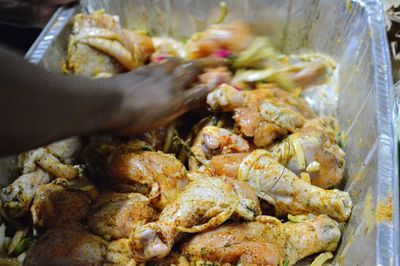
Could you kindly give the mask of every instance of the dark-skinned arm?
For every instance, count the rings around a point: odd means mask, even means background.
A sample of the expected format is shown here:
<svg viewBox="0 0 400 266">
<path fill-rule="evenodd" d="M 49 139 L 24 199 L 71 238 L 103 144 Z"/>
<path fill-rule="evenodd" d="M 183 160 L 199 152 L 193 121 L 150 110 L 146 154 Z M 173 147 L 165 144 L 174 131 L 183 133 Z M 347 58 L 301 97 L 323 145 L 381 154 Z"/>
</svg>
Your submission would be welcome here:
<svg viewBox="0 0 400 266">
<path fill-rule="evenodd" d="M 0 48 L 0 122 L 2 129 L 0 133 L 0 155 L 15 153 L 44 145 L 57 140 L 71 136 L 123 129 L 125 134 L 133 134 L 154 128 L 169 122 L 181 114 L 195 107 L 204 100 L 208 92 L 206 88 L 202 87 L 189 88 L 202 70 L 203 63 L 195 62 L 188 62 L 184 63 L 175 60 L 159 65 L 150 65 L 129 73 L 122 74 L 108 79 L 94 79 L 51 73 L 41 67 L 30 64 L 23 59 L 12 53 Z"/>
</svg>

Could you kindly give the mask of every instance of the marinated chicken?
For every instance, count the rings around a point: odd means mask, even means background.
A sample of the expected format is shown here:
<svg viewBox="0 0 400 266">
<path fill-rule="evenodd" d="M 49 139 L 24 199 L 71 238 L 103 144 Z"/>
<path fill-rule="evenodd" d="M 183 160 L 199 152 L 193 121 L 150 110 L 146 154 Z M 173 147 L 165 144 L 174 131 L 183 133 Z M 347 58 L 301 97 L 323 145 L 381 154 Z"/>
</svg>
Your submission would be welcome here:
<svg viewBox="0 0 400 266">
<path fill-rule="evenodd" d="M 107 242 L 100 237 L 90 234 L 82 229 L 67 229 L 59 228 L 57 229 L 50 229 L 33 244 L 28 250 L 23 265 L 26 266 L 61 265 L 88 266 L 87 265 L 99 266 L 103 265 L 107 251 Z"/>
<path fill-rule="evenodd" d="M 50 182 L 51 178 L 49 174 L 38 167 L 35 171 L 25 174 L 19 177 L 12 183 L 8 186 L 2 189 L 0 195 L 3 205 L 3 207 L 7 213 L 9 215 L 16 218 L 20 217 L 28 213 L 30 205 L 35 195 L 37 189 L 43 184 Z"/>
<path fill-rule="evenodd" d="M 186 46 L 187 58 L 191 59 L 205 57 L 209 56 L 222 50 L 228 51 L 234 53 L 240 52 L 246 49 L 254 39 L 254 36 L 250 28 L 246 23 L 240 21 L 236 21 L 229 24 L 218 24 L 212 25 L 203 32 L 200 32 L 193 35 Z"/>
<path fill-rule="evenodd" d="M 110 193 L 101 196 L 94 203 L 88 216 L 87 220 L 87 224 L 92 231 L 98 235 L 102 236 L 106 236 L 112 239 L 128 238 L 137 226 L 143 225 L 150 222 L 156 221 L 158 217 L 158 211 L 150 205 L 150 200 L 142 194 L 136 193 Z"/>
<path fill-rule="evenodd" d="M 117 152 L 111 156 L 109 164 L 109 172 L 111 177 L 114 182 L 135 186 L 134 191 L 139 186 L 139 192 L 141 191 L 149 197 L 154 205 L 161 210 L 170 202 L 174 199 L 176 195 L 184 189 L 188 182 L 185 169 L 181 162 L 177 160 L 174 156 L 158 152 L 145 151 L 138 153 L 121 153 Z"/>
<path fill-rule="evenodd" d="M 330 188 L 339 184 L 343 178 L 345 162 L 345 155 L 341 148 L 335 142 L 335 137 L 334 130 L 329 124 L 335 124 L 333 118 L 326 118 L 322 119 L 315 119 L 307 121 L 301 129 L 287 138 L 281 143 L 276 145 L 272 150 L 272 154 L 279 162 L 287 167 L 298 176 L 302 173 L 307 173 L 310 177 L 311 183 L 316 186 L 323 188 Z"/>
<path fill-rule="evenodd" d="M 240 152 L 244 152 L 249 151 L 250 147 L 247 141 L 241 137 L 226 129 L 214 126 L 206 126 L 198 133 L 196 139 L 195 139 L 191 148 L 193 155 L 189 160 L 189 168 L 192 170 L 197 169 L 199 165 L 203 165 L 207 166 L 211 157 L 216 154 L 226 154 Z"/>
<path fill-rule="evenodd" d="M 132 70 L 144 64 L 153 52 L 154 48 L 151 38 L 142 34 L 138 34 L 122 28 L 117 17 L 106 14 L 100 10 L 89 15 L 83 14 L 76 15 L 74 19 L 72 34 L 70 37 L 68 48 L 68 58 L 66 64 L 66 70 L 74 74 L 90 77 L 100 77 L 103 75 L 111 75 L 119 73 L 125 70 Z"/>
<path fill-rule="evenodd" d="M 347 221 L 350 216 L 352 208 L 352 202 L 348 193 L 336 189 L 330 190 L 325 190 L 309 183 L 301 179 L 288 169 L 280 164 L 265 150 L 255 150 L 244 159 L 241 163 L 238 176 L 239 180 L 246 182 L 256 190 L 259 197 L 265 200 L 270 204 L 274 206 L 277 214 L 305 214 L 309 213 L 320 214 L 326 214 L 335 219 L 342 221 Z"/>
<path fill-rule="evenodd" d="M 52 183 L 42 185 L 37 189 L 31 209 L 32 218 L 35 229 L 60 228 L 65 228 L 71 226 L 78 226 L 85 218 L 88 212 L 91 201 L 89 197 L 82 191 L 76 190 L 70 190 L 60 185 Z"/>
<path fill-rule="evenodd" d="M 313 254 L 336 251 L 341 235 L 338 222 L 348 221 L 352 210 L 352 201 L 348 193 L 334 188 L 344 182 L 345 155 L 338 143 L 338 126 L 335 118 L 319 116 L 326 103 L 322 93 L 335 87 L 335 63 L 323 54 L 285 54 L 274 47 L 268 36 L 256 36 L 251 24 L 241 21 L 223 22 L 229 6 L 221 2 L 221 17 L 201 32 L 195 33 L 186 42 L 167 36 L 149 36 L 146 29 L 124 28 L 118 17 L 101 11 L 77 14 L 73 19 L 64 69 L 66 73 L 93 78 L 105 78 L 152 63 L 198 59 L 203 62 L 219 61 L 218 67 L 205 68 L 191 86 L 208 87 L 209 93 L 204 105 L 178 118 L 162 128 L 132 136 L 100 135 L 70 138 L 20 154 L 18 158 L 18 174 L 14 182 L 1 189 L 0 262 L 28 265 L 102 265 L 109 266 L 182 265 L 292 265 Z"/>
<path fill-rule="evenodd" d="M 233 223 L 224 225 L 213 230 L 201 233 L 192 238 L 184 244 L 182 250 L 184 256 L 188 257 L 190 261 L 203 261 L 223 263 L 229 263 L 229 265 L 235 265 L 239 264 L 244 265 L 292 265 L 303 258 L 312 254 L 329 251 L 334 251 L 338 244 L 341 234 L 339 228 L 338 223 L 324 215 L 321 215 L 306 221 L 297 223 L 289 222 L 282 224 L 277 218 L 266 216 L 261 216 L 257 217 L 256 221 L 241 223 Z"/>
<path fill-rule="evenodd" d="M 190 183 L 177 197 L 174 201 L 167 205 L 161 213 L 158 221 L 136 228 L 135 232 L 130 239 L 134 257 L 138 261 L 143 261 L 155 258 L 162 258 L 167 256 L 176 241 L 185 233 L 194 233 L 203 231 L 220 225 L 233 216 L 247 220 L 253 220 L 256 215 L 260 213 L 260 209 L 257 197 L 254 191 L 248 188 L 246 184 L 230 179 L 204 177 Z"/>
<path fill-rule="evenodd" d="M 249 91 L 240 91 L 229 85 L 224 84 L 208 95 L 207 102 L 212 110 L 234 111 L 233 118 L 241 133 L 247 137 L 254 137 L 254 144 L 260 147 L 267 147 L 271 144 L 278 138 L 284 137 L 302 127 L 306 118 L 314 117 L 315 115 L 303 100 L 295 98 L 288 93 L 276 88 L 266 88 Z"/>
</svg>

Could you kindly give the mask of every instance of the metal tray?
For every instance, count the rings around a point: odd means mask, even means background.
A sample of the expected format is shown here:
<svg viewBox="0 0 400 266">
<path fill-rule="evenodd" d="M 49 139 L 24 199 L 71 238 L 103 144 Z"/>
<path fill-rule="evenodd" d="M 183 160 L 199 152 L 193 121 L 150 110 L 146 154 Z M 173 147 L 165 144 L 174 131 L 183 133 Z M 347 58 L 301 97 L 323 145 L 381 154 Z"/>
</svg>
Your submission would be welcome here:
<svg viewBox="0 0 400 266">
<path fill-rule="evenodd" d="M 399 265 L 398 164 L 396 135 L 393 122 L 393 111 L 394 102 L 390 61 L 386 37 L 382 4 L 377 0 L 226 0 L 229 10 L 227 20 L 244 19 L 250 22 L 259 34 L 268 34 L 276 46 L 287 52 L 317 51 L 330 55 L 339 63 L 338 82 L 339 93 L 336 112 L 341 129 L 347 134 L 348 138 L 345 148 L 347 163 L 347 179 L 344 189 L 351 194 L 354 204 L 352 216 L 345 229 L 341 243 L 333 263 L 337 265 Z M 144 28 L 156 35 L 171 35 L 178 38 L 187 37 L 196 31 L 200 31 L 217 16 L 219 0 L 82 0 L 80 6 L 60 8 L 49 23 L 25 57 L 33 63 L 42 65 L 51 71 L 60 71 L 60 63 L 65 55 L 68 35 L 70 31 L 69 20 L 77 11 L 89 12 L 99 9 L 105 9 L 108 13 L 119 15 L 123 26 L 134 28 Z M 392 208 L 392 215 L 381 215 L 383 211 Z"/>
</svg>

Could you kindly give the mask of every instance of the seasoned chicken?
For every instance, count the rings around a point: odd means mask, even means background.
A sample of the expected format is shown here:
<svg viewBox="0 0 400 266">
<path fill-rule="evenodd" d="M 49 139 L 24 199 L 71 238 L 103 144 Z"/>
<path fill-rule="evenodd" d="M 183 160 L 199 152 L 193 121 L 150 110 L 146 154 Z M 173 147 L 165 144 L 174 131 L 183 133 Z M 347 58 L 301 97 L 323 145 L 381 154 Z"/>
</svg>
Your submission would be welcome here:
<svg viewBox="0 0 400 266">
<path fill-rule="evenodd" d="M 121 183 L 134 186 L 138 188 L 138 192 L 142 192 L 149 196 L 154 206 L 161 210 L 170 202 L 174 199 L 177 194 L 184 189 L 188 182 L 186 171 L 181 162 L 176 159 L 173 155 L 165 154 L 161 152 L 154 152 L 146 151 L 138 153 L 121 153 L 117 151 L 110 157 L 108 169 L 112 180 L 117 183 Z"/>
<path fill-rule="evenodd" d="M 183 255 L 189 258 L 190 261 L 203 261 L 223 263 L 228 263 L 231 265 L 292 265 L 301 259 L 312 254 L 329 251 L 334 251 L 338 244 L 341 234 L 337 223 L 325 215 L 321 215 L 307 221 L 296 223 L 290 222 L 283 224 L 276 218 L 267 216 L 261 216 L 257 217 L 257 221 L 242 223 L 231 223 L 206 232 L 201 233 L 195 236 L 185 243 L 182 248 Z"/>
<path fill-rule="evenodd" d="M 121 238 L 121 239 L 116 240 L 109 243 L 107 248 L 107 252 L 106 261 L 104 264 L 106 266 L 133 266 L 146 265 L 143 263 L 137 263 L 133 258 L 131 249 L 129 244 L 129 240 L 125 238 Z"/>
<path fill-rule="evenodd" d="M 51 178 L 49 174 L 40 168 L 36 168 L 36 170 L 18 177 L 15 181 L 6 187 L 2 189 L 0 195 L 4 208 L 8 215 L 17 218 L 25 215 L 29 212 L 29 208 L 32 201 L 35 195 L 37 189 L 43 184 L 50 182 Z"/>
<path fill-rule="evenodd" d="M 87 224 L 94 233 L 101 236 L 107 236 L 113 239 L 128 238 L 137 226 L 145 224 L 157 220 L 158 216 L 157 210 L 152 207 L 148 198 L 141 194 L 135 193 L 109 193 L 99 197 L 92 207 L 87 219 Z"/>
<path fill-rule="evenodd" d="M 101 11 L 97 11 L 91 14 L 79 14 L 74 17 L 72 34 L 69 39 L 68 52 L 68 58 L 66 64 L 67 70 L 75 74 L 91 77 L 98 77 L 104 75 L 111 75 L 119 73 L 125 70 L 132 70 L 144 64 L 150 56 L 154 50 L 153 44 L 150 37 L 127 30 L 122 29 L 119 23 L 119 18 L 114 16 L 108 15 Z"/>
<path fill-rule="evenodd" d="M 162 258 L 167 256 L 175 242 L 185 233 L 194 233 L 203 231 L 220 225 L 232 216 L 248 220 L 252 220 L 260 211 L 259 203 L 256 195 L 253 190 L 244 183 L 232 179 L 222 178 L 203 177 L 191 182 L 182 192 L 178 194 L 176 199 L 165 207 L 161 213 L 158 221 L 137 228 L 135 232 L 130 239 L 134 257 L 138 261 L 143 261 L 155 258 Z"/>
<path fill-rule="evenodd" d="M 213 155 L 218 154 L 224 154 L 249 151 L 250 147 L 247 141 L 241 137 L 226 129 L 214 126 L 205 126 L 197 135 L 195 139 L 191 148 L 193 155 L 189 160 L 189 168 L 192 170 L 199 168 L 199 163 L 206 166 L 209 164 L 209 160 Z"/>
<path fill-rule="evenodd" d="M 340 221 L 345 221 L 349 219 L 352 207 L 352 202 L 348 193 L 336 189 L 330 190 L 325 190 L 315 186 L 301 179 L 288 169 L 280 164 L 265 150 L 255 150 L 242 161 L 239 170 L 238 179 L 246 182 L 255 189 L 259 197 L 265 200 L 270 204 L 274 206 L 278 214 L 302 214 L 306 213 L 325 214 Z"/>
<path fill-rule="evenodd" d="M 272 148 L 272 155 L 282 164 L 286 166 L 297 175 L 306 172 L 309 176 L 313 185 L 324 188 L 330 188 L 339 184 L 343 177 L 345 163 L 344 159 L 345 155 L 341 148 L 335 142 L 335 136 L 334 131 L 330 124 L 335 124 L 334 118 L 326 118 L 322 119 L 314 119 L 307 121 L 301 129 L 287 138 L 281 143 Z"/>
<path fill-rule="evenodd" d="M 236 21 L 229 24 L 217 24 L 209 26 L 204 32 L 195 33 L 188 42 L 186 45 L 187 58 L 191 59 L 205 57 L 212 55 L 221 50 L 225 50 L 233 53 L 237 53 L 243 51 L 250 45 L 254 38 L 254 36 L 249 26 L 245 23 L 241 21 Z"/>
<path fill-rule="evenodd" d="M 313 254 L 323 252 L 332 252 L 336 250 L 341 234 L 338 223 L 325 215 L 320 215 L 312 219 L 302 222 L 297 223 L 293 222 L 288 222 L 284 224 L 284 228 L 286 237 L 286 243 L 285 248 L 286 260 L 289 262 L 288 265 L 292 265 L 301 259 Z"/>
<path fill-rule="evenodd" d="M 74 74 L 90 77 L 94 77 L 100 74 L 105 73 L 113 75 L 121 72 L 124 70 L 124 66 L 119 63 L 117 58 L 111 57 L 108 54 L 94 46 L 95 42 L 100 43 L 98 42 L 108 43 L 110 47 L 113 46 L 119 46 L 113 49 L 121 49 L 126 57 L 130 54 L 118 41 L 121 37 L 120 35 L 121 29 L 119 23 L 118 18 L 99 11 L 91 14 L 79 14 L 74 17 L 72 33 L 70 36 L 68 48 L 68 55 L 66 65 L 66 70 Z M 91 41 L 93 45 L 89 45 Z"/>
<path fill-rule="evenodd" d="M 210 162 L 209 169 L 208 169 L 213 175 L 218 176 L 225 176 L 235 178 L 237 178 L 240 164 L 249 153 L 234 153 L 230 154 L 226 154 L 218 155 L 212 157 Z"/>
<path fill-rule="evenodd" d="M 83 220 L 87 215 L 91 201 L 87 195 L 83 191 L 75 190 L 70 190 L 61 185 L 50 183 L 39 186 L 36 191 L 31 210 L 32 218 L 35 229 L 60 228 L 64 228 L 71 225 L 74 226 Z"/>
<path fill-rule="evenodd" d="M 18 158 L 18 165 L 22 170 L 23 174 L 29 173 L 35 170 L 37 166 L 39 166 L 57 178 L 73 179 L 79 175 L 79 169 L 72 165 L 73 161 L 72 157 L 78 152 L 80 151 L 81 145 L 81 141 L 77 138 L 71 138 L 55 142 L 45 147 L 36 149 L 20 154 Z"/>
<path fill-rule="evenodd" d="M 107 250 L 107 242 L 100 237 L 90 234 L 83 230 L 79 229 L 65 229 L 59 228 L 57 229 L 50 229 L 33 244 L 28 250 L 23 265 L 26 266 L 60 265 L 83 266 L 91 265 L 96 266 L 102 266 L 105 259 Z"/>
<path fill-rule="evenodd" d="M 273 87 L 262 88 L 249 91 L 240 91 L 229 85 L 224 84 L 208 95 L 207 100 L 208 105 L 214 110 L 234 111 L 234 120 L 241 133 L 248 137 L 254 137 L 254 142 L 257 146 L 264 147 L 268 146 L 276 139 L 287 135 L 294 132 L 304 124 L 306 118 L 311 118 L 315 116 L 314 113 L 304 100 L 297 98 L 282 90 Z"/>
<path fill-rule="evenodd" d="M 175 57 L 184 58 L 186 57 L 186 53 L 184 47 L 182 43 L 177 41 L 174 39 L 166 37 L 153 37 L 152 40 L 154 47 L 155 51 L 151 56 L 151 61 L 154 62 L 160 62 L 170 57 Z"/>
<path fill-rule="evenodd" d="M 225 83 L 229 83 L 231 80 L 231 73 L 227 67 L 223 66 L 222 67 L 212 68 L 207 68 L 205 69 L 203 74 L 199 75 L 199 79 L 200 83 L 206 85 L 208 89 L 212 90 Z"/>
<path fill-rule="evenodd" d="M 218 111 L 231 112 L 240 107 L 247 107 L 258 106 L 266 100 L 273 104 L 281 105 L 292 110 L 293 111 L 301 114 L 304 118 L 309 119 L 317 117 L 315 113 L 304 99 L 294 96 L 288 92 L 278 88 L 269 84 L 259 84 L 255 90 L 239 90 L 232 86 L 227 84 L 222 84 L 215 90 L 208 95 L 207 99 L 207 103 L 212 110 Z"/>
</svg>

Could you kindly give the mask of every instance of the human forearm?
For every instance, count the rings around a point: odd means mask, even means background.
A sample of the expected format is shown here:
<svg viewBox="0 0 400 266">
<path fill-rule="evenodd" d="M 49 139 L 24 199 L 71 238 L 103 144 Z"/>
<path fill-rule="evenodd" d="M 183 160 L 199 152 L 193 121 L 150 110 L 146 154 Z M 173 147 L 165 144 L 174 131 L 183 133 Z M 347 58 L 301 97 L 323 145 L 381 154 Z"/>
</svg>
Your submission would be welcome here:
<svg viewBox="0 0 400 266">
<path fill-rule="evenodd" d="M 0 97 L 0 104 L 1 108 L 0 121 L 2 128 L 0 135 L 0 153 L 4 154 L 24 150 L 48 143 L 55 140 L 77 134 L 87 134 L 123 126 L 123 121 L 118 117 L 123 96 L 117 88 L 107 87 L 112 85 L 102 80 L 92 80 L 76 77 L 64 77 L 63 75 L 51 74 L 45 70 L 29 64 L 23 59 L 2 50 L 0 54 L 0 80 L 1 84 Z"/>
</svg>

